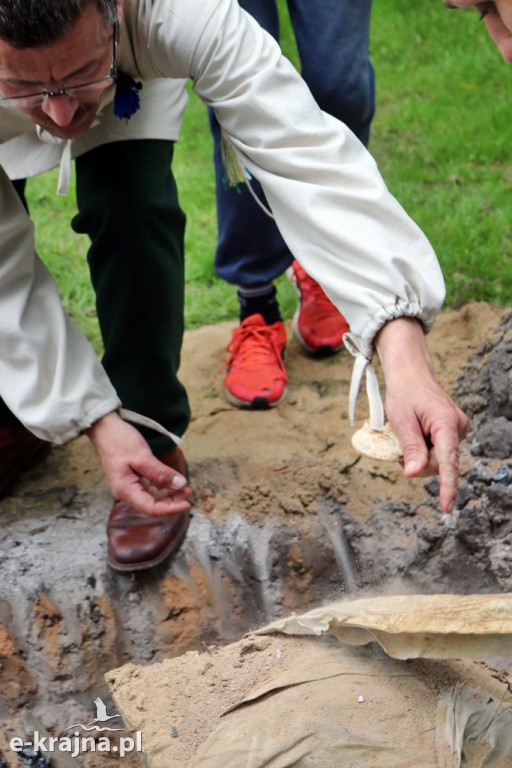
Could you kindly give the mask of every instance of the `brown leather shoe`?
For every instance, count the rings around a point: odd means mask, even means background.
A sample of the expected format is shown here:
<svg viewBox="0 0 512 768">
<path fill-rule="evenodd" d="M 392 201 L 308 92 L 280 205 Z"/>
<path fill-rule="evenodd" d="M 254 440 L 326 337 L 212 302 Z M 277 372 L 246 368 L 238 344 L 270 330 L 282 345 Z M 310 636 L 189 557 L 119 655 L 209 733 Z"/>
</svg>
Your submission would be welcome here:
<svg viewBox="0 0 512 768">
<path fill-rule="evenodd" d="M 116 500 L 111 511 L 107 528 L 109 565 L 116 571 L 138 571 L 152 568 L 158 565 L 178 550 L 186 534 L 190 520 L 189 512 L 180 513 L 165 518 L 150 516 L 139 511 L 125 502 Z M 176 447 L 159 458 L 163 463 L 188 477 L 188 469 L 183 453 Z"/>
<path fill-rule="evenodd" d="M 18 477 L 22 471 L 34 463 L 37 458 L 41 458 L 51 449 L 51 444 L 37 437 L 24 427 L 0 427 L 0 498 L 4 496 L 12 484 Z"/>
</svg>

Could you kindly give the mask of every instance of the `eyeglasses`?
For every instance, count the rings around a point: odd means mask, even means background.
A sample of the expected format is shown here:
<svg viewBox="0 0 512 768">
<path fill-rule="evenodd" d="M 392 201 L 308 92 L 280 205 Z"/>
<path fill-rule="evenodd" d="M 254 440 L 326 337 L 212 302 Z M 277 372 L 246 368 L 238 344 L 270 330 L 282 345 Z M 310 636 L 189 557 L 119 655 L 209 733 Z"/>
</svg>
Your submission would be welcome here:
<svg viewBox="0 0 512 768">
<path fill-rule="evenodd" d="M 39 106 L 47 99 L 66 95 L 79 97 L 85 94 L 97 92 L 105 89 L 108 85 L 109 81 L 115 82 L 118 76 L 117 63 L 118 27 L 118 22 L 116 21 L 113 26 L 113 47 L 111 68 L 109 74 L 93 80 L 64 87 L 54 91 L 48 90 L 44 90 L 36 93 L 13 96 L 0 96 L 0 106 L 5 107 L 18 109 L 23 108 L 29 108 Z"/>
</svg>

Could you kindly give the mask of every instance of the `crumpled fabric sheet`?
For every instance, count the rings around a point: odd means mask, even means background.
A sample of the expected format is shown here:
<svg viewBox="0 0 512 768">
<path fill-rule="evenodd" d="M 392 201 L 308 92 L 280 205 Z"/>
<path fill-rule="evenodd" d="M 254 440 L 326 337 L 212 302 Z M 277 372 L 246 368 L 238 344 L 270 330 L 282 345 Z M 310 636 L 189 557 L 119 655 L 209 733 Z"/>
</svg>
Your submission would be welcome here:
<svg viewBox="0 0 512 768">
<path fill-rule="evenodd" d="M 254 687 L 251 693 L 225 714 L 225 720 L 200 747 L 187 768 L 286 768 L 290 766 L 328 768 L 378 768 L 436 768 L 435 756 L 436 742 L 431 714 L 436 712 L 435 699 L 421 680 L 401 663 L 385 658 L 359 658 L 356 652 L 333 645 L 327 646 L 321 641 L 312 643 L 309 662 Z M 429 698 L 431 706 L 426 708 L 414 705 Z"/>
<path fill-rule="evenodd" d="M 481 659 L 495 654 L 512 655 L 512 596 L 502 595 L 469 596 L 404 596 L 340 602 L 274 623 L 207 658 L 210 671 L 226 675 L 225 657 L 234 659 L 251 637 L 265 643 L 266 652 L 287 662 L 255 675 L 252 687 L 230 708 L 204 723 L 204 737 L 186 763 L 172 761 L 173 739 L 160 730 L 152 753 L 150 748 L 144 762 L 150 768 L 310 768 L 512 768 L 512 676 L 475 661 L 456 658 L 477 647 Z M 145 722 L 154 729 L 155 717 L 139 704 L 128 679 L 125 685 L 121 681 L 113 692 L 116 703 L 131 728 L 138 729 Z M 198 714 L 197 672 L 187 674 L 186 699 L 178 704 L 183 723 L 190 723 Z M 157 669 L 152 677 L 153 697 L 167 688 L 172 692 L 172 680 Z M 257 661 L 258 653 L 244 655 L 246 674 Z M 204 709 L 212 711 L 214 693 L 208 690 Z M 165 726 L 176 711 L 176 700 L 166 710 Z M 180 674 L 179 659 L 169 660 L 173 675 Z M 384 652 L 389 647 L 398 658 L 391 658 Z M 138 685 L 145 670 L 137 667 Z M 146 691 L 149 677 L 143 681 Z"/>
<path fill-rule="evenodd" d="M 485 693 L 458 683 L 442 693 L 436 707 L 427 704 L 428 690 L 423 691 L 414 671 L 398 680 L 393 661 L 366 659 L 360 690 L 372 691 L 371 698 L 381 698 L 381 711 L 354 727 L 349 713 L 339 719 L 343 703 L 338 675 L 333 669 L 322 681 L 310 679 L 303 690 L 279 688 L 279 680 L 272 680 L 272 690 L 280 692 L 271 699 L 260 701 L 260 712 L 252 711 L 243 725 L 238 721 L 222 727 L 200 748 L 190 768 L 255 768 L 317 765 L 326 768 L 341 766 L 408 768 L 412 766 L 454 768 L 471 763 L 479 768 L 504 768 L 512 763 L 512 711 Z M 259 631 L 264 634 L 274 631 L 290 634 L 333 635 L 349 646 L 367 645 L 375 640 L 394 659 L 428 658 L 441 659 L 512 655 L 512 595 L 400 595 L 334 603 L 298 616 L 274 622 Z M 407 712 L 399 710 L 408 702 L 414 702 L 415 716 L 421 723 L 407 723 Z M 254 701 L 270 692 L 271 687 L 267 685 L 240 703 Z M 477 745 L 489 745 L 483 760 L 474 752 Z M 293 720 L 283 732 L 282 726 L 287 711 L 293 711 Z M 429 742 L 435 733 L 435 744 Z"/>
<path fill-rule="evenodd" d="M 363 650 L 332 646 L 322 647 L 321 639 L 317 647 L 312 643 L 310 663 L 258 685 L 241 701 L 224 715 L 224 722 L 206 739 L 188 764 L 188 768 L 433 768 L 512 768 L 512 697 L 506 687 L 466 662 L 413 661 L 407 662 L 372 655 L 358 656 Z M 441 665 L 446 665 L 446 689 L 440 695 L 437 686 L 444 670 Z"/>
<path fill-rule="evenodd" d="M 492 699 L 482 701 L 482 692 L 457 684 L 450 690 L 443 693 L 438 704 L 436 733 L 439 768 L 457 768 L 468 763 L 462 761 L 463 756 L 470 755 L 476 746 L 482 745 L 487 746 L 487 754 L 477 765 L 482 768 L 505 768 L 512 765 L 512 708 L 503 706 L 503 702 Z"/>
<path fill-rule="evenodd" d="M 334 635 L 344 644 L 355 646 L 377 641 L 388 655 L 398 659 L 423 658 L 463 658 L 476 659 L 494 656 L 512 656 L 512 594 L 485 595 L 441 595 L 399 595 L 335 602 L 301 615 L 275 621 L 258 631 L 263 634 L 275 632 L 296 635 Z"/>
</svg>

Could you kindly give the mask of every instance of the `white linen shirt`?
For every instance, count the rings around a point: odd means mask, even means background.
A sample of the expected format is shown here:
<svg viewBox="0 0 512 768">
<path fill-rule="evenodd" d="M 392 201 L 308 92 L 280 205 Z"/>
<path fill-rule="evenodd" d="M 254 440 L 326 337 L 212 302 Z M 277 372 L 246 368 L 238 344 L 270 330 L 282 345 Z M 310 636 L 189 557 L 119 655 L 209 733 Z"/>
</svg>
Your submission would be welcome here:
<svg viewBox="0 0 512 768">
<path fill-rule="evenodd" d="M 386 321 L 401 316 L 419 317 L 428 332 L 444 300 L 444 285 L 438 261 L 427 239 L 388 191 L 370 154 L 345 125 L 319 110 L 302 78 L 283 56 L 274 40 L 233 0 L 124 0 L 119 45 L 119 69 L 147 85 L 152 81 L 170 78 L 181 80 L 176 87 L 183 89 L 183 79 L 191 78 L 195 92 L 215 110 L 225 136 L 236 153 L 240 166 L 261 182 L 279 228 L 293 255 L 321 286 L 350 323 L 352 343 L 370 360 L 374 335 Z M 35 254 L 32 225 L 5 174 L 0 174 L 0 394 L 19 419 L 38 436 L 59 443 L 67 441 L 121 404 L 93 350 L 66 317 L 52 279 Z M 34 166 L 24 157 L 25 168 L 37 172 L 59 161 L 52 144 L 42 147 L 27 116 L 0 108 L 0 141 L 20 138 L 25 154 L 33 147 Z M 73 156 L 104 142 L 100 124 L 72 143 Z M 184 101 L 178 97 L 174 124 L 179 127 Z M 16 174 L 16 146 L 13 142 L 14 160 L 8 172 Z M 111 88 L 105 100 L 113 98 Z"/>
</svg>

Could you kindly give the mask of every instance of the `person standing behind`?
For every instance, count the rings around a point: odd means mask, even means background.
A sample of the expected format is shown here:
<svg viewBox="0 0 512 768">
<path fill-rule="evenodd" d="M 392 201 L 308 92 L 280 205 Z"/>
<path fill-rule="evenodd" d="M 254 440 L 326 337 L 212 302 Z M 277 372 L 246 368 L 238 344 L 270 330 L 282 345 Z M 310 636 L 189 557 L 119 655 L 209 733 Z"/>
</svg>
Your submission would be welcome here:
<svg viewBox="0 0 512 768">
<path fill-rule="evenodd" d="M 224 389 L 228 401 L 237 407 L 264 408 L 276 406 L 286 397 L 287 375 L 283 361 L 287 340 L 273 281 L 287 270 L 298 293 L 298 307 L 293 320 L 294 335 L 307 351 L 314 354 L 331 354 L 341 349 L 348 323 L 319 286 L 293 258 L 274 221 L 263 209 L 269 207 L 256 180 L 230 187 L 226 177 L 221 131 L 213 112 L 209 110 L 214 149 L 218 229 L 219 233 L 215 259 L 215 270 L 220 277 L 237 287 L 240 306 L 240 325 L 235 330 L 228 348 Z M 366 0 L 288 0 L 288 8 L 301 64 L 301 73 L 320 107 L 346 124 L 364 145 L 368 146 L 371 123 L 375 108 L 374 72 L 369 59 L 369 32 L 372 1 Z M 239 5 L 247 11 L 278 41 L 280 36 L 277 0 L 239 0 Z M 257 196 L 261 204 L 254 200 L 251 192 Z"/>
</svg>

